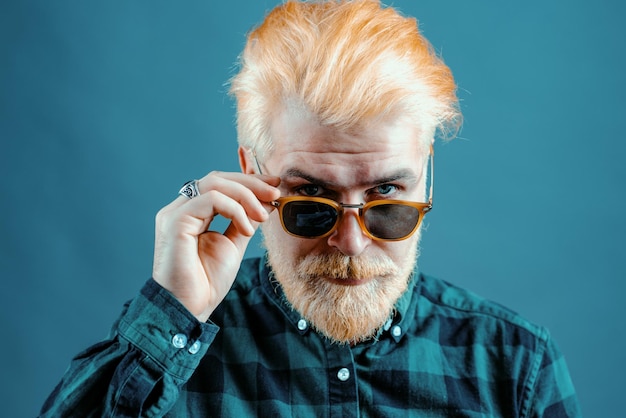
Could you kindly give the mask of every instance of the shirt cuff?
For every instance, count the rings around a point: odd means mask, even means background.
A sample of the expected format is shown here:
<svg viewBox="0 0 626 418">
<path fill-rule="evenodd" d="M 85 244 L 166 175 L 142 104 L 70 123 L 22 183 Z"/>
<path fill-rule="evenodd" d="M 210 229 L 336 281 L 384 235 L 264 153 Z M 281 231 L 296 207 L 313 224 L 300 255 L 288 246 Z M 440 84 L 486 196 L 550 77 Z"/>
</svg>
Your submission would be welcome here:
<svg viewBox="0 0 626 418">
<path fill-rule="evenodd" d="M 126 312 L 120 320 L 117 331 L 120 337 L 126 340 L 150 357 L 174 378 L 185 382 L 190 378 L 219 330 L 218 326 L 210 322 L 202 323 L 195 318 L 174 296 L 151 278 L 141 290 L 140 294 L 131 302 Z"/>
</svg>

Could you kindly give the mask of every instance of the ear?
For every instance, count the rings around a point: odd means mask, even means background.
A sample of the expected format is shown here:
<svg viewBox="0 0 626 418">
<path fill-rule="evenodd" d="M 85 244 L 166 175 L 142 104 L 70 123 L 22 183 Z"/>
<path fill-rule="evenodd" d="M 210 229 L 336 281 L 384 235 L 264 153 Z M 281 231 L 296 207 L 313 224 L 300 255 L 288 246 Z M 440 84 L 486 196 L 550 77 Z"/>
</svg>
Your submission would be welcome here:
<svg viewBox="0 0 626 418">
<path fill-rule="evenodd" d="M 239 145 L 238 151 L 239 161 L 240 167 L 242 172 L 246 174 L 256 174 L 255 165 L 252 160 L 252 156 L 250 150 Z"/>
</svg>

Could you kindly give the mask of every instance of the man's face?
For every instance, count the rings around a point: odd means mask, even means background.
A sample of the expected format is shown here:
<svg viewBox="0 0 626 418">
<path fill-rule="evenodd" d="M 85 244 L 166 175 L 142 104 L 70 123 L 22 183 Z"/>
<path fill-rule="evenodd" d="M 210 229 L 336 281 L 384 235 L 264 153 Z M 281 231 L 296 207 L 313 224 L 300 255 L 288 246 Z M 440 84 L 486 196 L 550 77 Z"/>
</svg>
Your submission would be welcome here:
<svg viewBox="0 0 626 418">
<path fill-rule="evenodd" d="M 346 208 L 336 230 L 327 237 L 310 239 L 294 237 L 286 233 L 281 226 L 278 211 L 274 211 L 262 228 L 271 266 L 289 301 L 298 312 L 318 330 L 335 342 L 353 343 L 371 338 L 392 314 L 394 304 L 405 290 L 417 256 L 419 231 L 405 240 L 392 242 L 372 240 L 362 231 L 357 220 L 358 209 Z M 425 191 L 424 165 L 427 159 L 417 140 L 419 133 L 416 127 L 401 119 L 384 120 L 347 133 L 322 126 L 309 116 L 286 108 L 273 120 L 272 133 L 275 149 L 267 159 L 261 162 L 265 173 L 281 177 L 281 196 L 319 196 L 347 204 L 357 204 L 379 199 L 396 199 L 424 201 Z"/>
</svg>

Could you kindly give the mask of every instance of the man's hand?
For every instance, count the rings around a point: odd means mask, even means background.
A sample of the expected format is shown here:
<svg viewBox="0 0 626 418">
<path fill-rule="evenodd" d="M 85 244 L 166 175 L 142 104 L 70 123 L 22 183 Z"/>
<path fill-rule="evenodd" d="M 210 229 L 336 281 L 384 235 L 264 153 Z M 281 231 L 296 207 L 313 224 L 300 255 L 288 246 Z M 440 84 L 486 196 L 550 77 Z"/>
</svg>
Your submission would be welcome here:
<svg viewBox="0 0 626 418">
<path fill-rule="evenodd" d="M 191 199 L 181 196 L 159 211 L 156 217 L 155 250 L 153 270 L 153 278 L 162 286 L 169 291 L 193 314 L 201 321 L 205 321 L 224 298 L 233 284 L 248 244 L 260 222 L 265 221 L 273 208 L 269 203 L 281 196 L 277 187 L 281 179 L 271 176 L 221 172 L 212 172 L 197 182 L 200 195 Z M 224 233 L 208 231 L 210 224 L 218 213 L 231 221 Z"/>
</svg>

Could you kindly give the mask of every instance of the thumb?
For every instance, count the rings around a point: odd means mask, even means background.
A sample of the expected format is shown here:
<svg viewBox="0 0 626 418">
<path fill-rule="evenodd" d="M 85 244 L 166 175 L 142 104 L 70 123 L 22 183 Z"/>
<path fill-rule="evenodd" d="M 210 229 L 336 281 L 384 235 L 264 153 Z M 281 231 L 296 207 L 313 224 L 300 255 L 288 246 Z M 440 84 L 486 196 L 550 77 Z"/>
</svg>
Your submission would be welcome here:
<svg viewBox="0 0 626 418">
<path fill-rule="evenodd" d="M 243 233 L 237 229 L 237 228 L 232 221 L 222 235 L 226 237 L 234 244 L 242 259 L 248 245 L 254 234 L 250 235 Z M 255 232 L 260 224 L 260 223 L 251 220 L 250 222 Z"/>
</svg>

